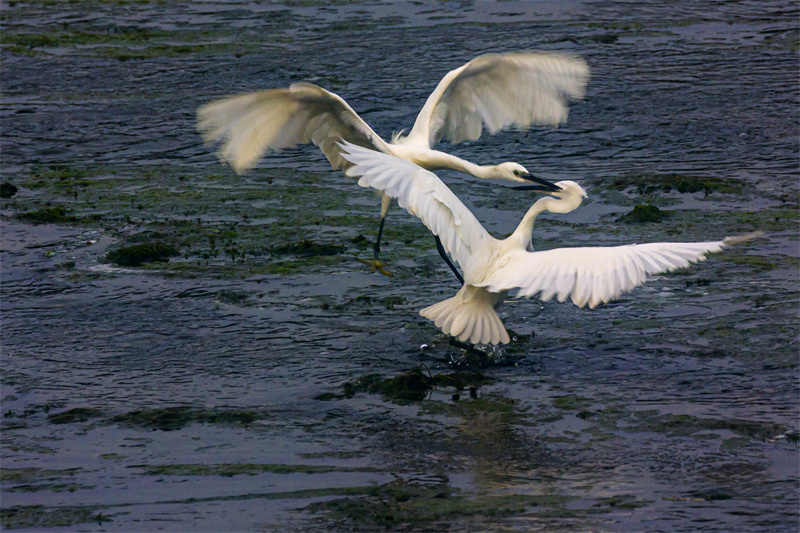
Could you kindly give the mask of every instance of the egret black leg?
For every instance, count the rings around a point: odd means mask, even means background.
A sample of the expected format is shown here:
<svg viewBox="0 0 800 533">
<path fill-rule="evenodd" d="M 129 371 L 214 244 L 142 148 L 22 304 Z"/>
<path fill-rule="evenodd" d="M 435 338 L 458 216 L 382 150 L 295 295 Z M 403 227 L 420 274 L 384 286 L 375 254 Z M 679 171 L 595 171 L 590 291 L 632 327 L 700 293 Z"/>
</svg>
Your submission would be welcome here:
<svg viewBox="0 0 800 533">
<path fill-rule="evenodd" d="M 379 259 L 380 248 L 380 244 L 383 230 L 385 221 L 385 217 L 382 217 L 380 221 L 379 229 L 376 242 L 373 249 L 374 253 L 375 260 Z"/>
<path fill-rule="evenodd" d="M 464 279 L 455 266 L 452 262 L 444 249 L 440 239 L 436 234 L 435 238 L 437 250 L 446 263 L 450 268 L 455 275 L 458 280 L 460 284 L 464 285 Z"/>
</svg>

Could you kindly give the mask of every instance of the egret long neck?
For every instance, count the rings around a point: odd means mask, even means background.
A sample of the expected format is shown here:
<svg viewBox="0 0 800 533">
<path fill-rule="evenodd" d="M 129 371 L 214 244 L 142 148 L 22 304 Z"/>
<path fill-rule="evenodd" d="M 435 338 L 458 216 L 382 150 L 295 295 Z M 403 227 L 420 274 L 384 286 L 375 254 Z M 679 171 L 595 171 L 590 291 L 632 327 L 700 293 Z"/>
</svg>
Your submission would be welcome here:
<svg viewBox="0 0 800 533">
<path fill-rule="evenodd" d="M 445 168 L 456 170 L 466 173 L 479 178 L 490 179 L 497 177 L 494 165 L 481 166 L 462 159 L 447 153 L 432 150 L 416 158 L 414 162 L 428 170 L 433 170 Z"/>
<path fill-rule="evenodd" d="M 511 242 L 523 249 L 526 249 L 531 241 L 532 233 L 534 222 L 538 215 L 545 211 L 548 211 L 551 204 L 555 199 L 548 196 L 539 199 L 531 206 L 514 232 L 506 240 Z"/>
</svg>

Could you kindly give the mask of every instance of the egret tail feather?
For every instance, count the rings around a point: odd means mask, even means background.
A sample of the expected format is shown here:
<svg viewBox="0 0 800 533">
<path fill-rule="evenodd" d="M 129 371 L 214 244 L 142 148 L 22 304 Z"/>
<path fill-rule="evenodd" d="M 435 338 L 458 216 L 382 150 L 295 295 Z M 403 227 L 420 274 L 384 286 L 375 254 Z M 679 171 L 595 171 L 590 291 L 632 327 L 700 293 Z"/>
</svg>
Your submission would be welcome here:
<svg viewBox="0 0 800 533">
<path fill-rule="evenodd" d="M 504 299 L 505 294 L 491 293 L 481 288 L 465 285 L 455 296 L 421 310 L 420 315 L 431 320 L 446 334 L 456 338 L 460 341 L 475 344 L 505 344 L 510 342 L 510 338 L 494 308 Z"/>
</svg>

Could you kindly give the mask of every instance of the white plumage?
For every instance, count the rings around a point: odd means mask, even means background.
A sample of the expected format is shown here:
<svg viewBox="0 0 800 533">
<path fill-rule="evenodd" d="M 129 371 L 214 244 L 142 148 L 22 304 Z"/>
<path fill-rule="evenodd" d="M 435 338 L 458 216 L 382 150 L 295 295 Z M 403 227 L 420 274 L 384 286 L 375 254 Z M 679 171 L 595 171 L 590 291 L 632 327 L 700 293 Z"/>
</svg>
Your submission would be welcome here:
<svg viewBox="0 0 800 533">
<path fill-rule="evenodd" d="M 320 147 L 335 170 L 347 166 L 347 162 L 340 157 L 337 142 L 343 140 L 387 152 L 386 143 L 337 95 L 310 83 L 294 83 L 287 89 L 275 89 L 239 95 L 212 102 L 198 109 L 198 128 L 208 143 L 222 141 L 220 156 L 240 173 L 252 167 L 264 153 L 284 149 L 311 142 Z"/>
<path fill-rule="evenodd" d="M 567 54 L 511 53 L 482 55 L 445 75 L 427 100 L 408 136 L 396 136 L 389 144 L 373 131 L 341 97 L 311 83 L 295 83 L 287 89 L 274 89 L 225 98 L 200 107 L 198 111 L 198 127 L 207 142 L 222 141 L 221 156 L 239 173 L 253 166 L 264 153 L 311 142 L 320 147 L 335 170 L 349 166 L 340 156 L 338 144 L 342 140 L 410 160 L 427 169 L 452 168 L 483 178 L 495 178 L 526 181 L 518 175 L 526 169 L 514 164 L 478 166 L 445 153 L 432 150 L 431 146 L 445 136 L 455 142 L 478 139 L 485 124 L 491 133 L 513 126 L 527 128 L 533 124 L 558 125 L 567 120 L 567 100 L 583 98 L 588 75 L 588 67 L 582 59 Z"/>
<path fill-rule="evenodd" d="M 593 307 L 611 300 L 645 282 L 647 276 L 682 268 L 730 245 L 757 237 L 756 233 L 717 241 L 693 243 L 654 243 L 608 247 L 565 248 L 529 253 L 534 220 L 541 212 L 567 213 L 577 208 L 587 194 L 576 182 L 564 181 L 556 183 L 562 190 L 537 200 L 527 212 L 513 234 L 504 240 L 494 239 L 482 226 L 470 211 L 436 175 L 408 161 L 345 143 L 343 157 L 354 164 L 347 171 L 348 176 L 359 177 L 359 185 L 376 189 L 397 200 L 399 205 L 420 219 L 435 234 L 439 236 L 445 249 L 460 264 L 464 274 L 464 285 L 454 297 L 421 310 L 420 314 L 430 319 L 445 333 L 462 341 L 487 344 L 509 343 L 509 337 L 495 310 L 509 293 L 526 297 L 538 295 L 543 301 L 556 297 L 560 301 L 571 299 L 575 305 Z"/>
</svg>

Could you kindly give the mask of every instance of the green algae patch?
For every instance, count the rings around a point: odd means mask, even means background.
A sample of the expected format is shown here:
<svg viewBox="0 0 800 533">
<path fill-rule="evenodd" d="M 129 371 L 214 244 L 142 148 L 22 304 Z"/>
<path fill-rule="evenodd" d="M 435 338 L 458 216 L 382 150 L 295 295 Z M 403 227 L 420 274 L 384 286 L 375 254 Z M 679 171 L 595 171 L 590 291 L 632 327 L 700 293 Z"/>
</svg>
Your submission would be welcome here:
<svg viewBox="0 0 800 533">
<path fill-rule="evenodd" d="M 207 31 L 173 30 L 156 30 L 129 26 L 98 29 L 87 27 L 83 29 L 70 29 L 60 26 L 41 27 L 42 32 L 1 31 L 0 38 L 4 50 L 21 55 L 33 56 L 50 54 L 50 49 L 68 50 L 72 53 L 98 56 L 122 61 L 181 56 L 191 54 L 213 55 L 230 54 L 238 57 L 259 49 L 255 42 L 260 40 L 262 44 L 280 41 L 280 37 L 276 35 L 258 35 L 241 32 L 241 38 L 234 41 L 222 39 L 222 35 Z"/>
<path fill-rule="evenodd" d="M 731 194 L 738 194 L 743 190 L 746 184 L 744 181 L 730 178 L 720 178 L 689 176 L 680 174 L 668 174 L 643 173 L 639 174 L 629 174 L 610 181 L 605 185 L 609 189 L 623 191 L 631 191 L 641 195 L 649 195 L 663 192 L 668 193 L 674 191 L 684 194 L 702 192 L 706 194 L 716 193 Z"/>
<path fill-rule="evenodd" d="M 67 527 L 94 522 L 101 523 L 111 521 L 111 517 L 103 514 L 98 507 L 47 507 L 39 505 L 32 506 L 19 506 L 0 509 L 0 523 L 3 529 L 18 529 Z"/>
<path fill-rule="evenodd" d="M 436 402 L 429 402 L 423 407 L 426 413 L 471 419 L 488 414 L 500 415 L 502 420 L 511 421 L 511 417 L 518 419 L 520 415 L 516 410 L 515 403 L 513 399 L 492 396 L 484 397 L 472 397 L 464 401 L 459 401 L 454 398 L 454 403 Z M 513 438 L 503 444 L 509 445 L 513 442 Z"/>
<path fill-rule="evenodd" d="M 553 406 L 559 409 L 570 410 L 576 410 L 585 408 L 592 404 L 592 400 L 574 394 L 572 395 L 558 396 L 553 398 Z"/>
<path fill-rule="evenodd" d="M 16 214 L 16 218 L 26 221 L 37 223 L 57 223 L 74 222 L 78 220 L 75 216 L 69 215 L 67 209 L 58 205 L 57 207 L 47 207 L 33 211 L 24 212 Z"/>
<path fill-rule="evenodd" d="M 4 202 L 18 213 L 35 212 L 29 219 L 100 227 L 106 235 L 120 239 L 119 247 L 137 244 L 162 243 L 180 251 L 167 262 L 144 262 L 138 268 L 158 270 L 160 275 L 182 276 L 247 277 L 255 275 L 298 275 L 344 269 L 362 269 L 347 252 L 358 252 L 371 246 L 367 231 L 374 231 L 373 205 L 356 205 L 344 212 L 340 207 L 347 204 L 350 195 L 343 191 L 323 189 L 316 183 L 330 180 L 329 173 L 297 175 L 295 171 L 271 168 L 266 175 L 243 185 L 239 176 L 201 172 L 187 175 L 182 168 L 162 167 L 157 169 L 130 167 L 42 165 L 28 172 L 17 184 L 35 193 L 16 196 Z M 392 253 L 391 271 L 399 277 L 434 276 L 440 271 L 438 258 L 421 260 L 421 250 L 430 255 L 432 240 L 416 238 L 426 231 L 418 223 L 398 221 L 386 229 L 385 242 Z M 280 201 L 280 197 L 289 193 L 299 201 L 326 202 L 333 213 L 311 213 L 295 204 Z M 397 266 L 397 262 L 411 259 L 415 267 Z M 307 193 L 302 193 L 303 183 L 309 184 Z M 130 227 L 139 228 L 136 234 L 130 235 Z M 395 304 L 387 299 L 386 305 L 390 308 Z"/>
<path fill-rule="evenodd" d="M 724 500 L 728 500 L 733 499 L 731 495 L 727 493 L 717 489 L 708 489 L 710 490 L 697 491 L 689 493 L 688 497 L 695 501 L 706 501 L 710 502 Z"/>
<path fill-rule="evenodd" d="M 596 43 L 603 44 L 613 44 L 617 42 L 620 36 L 613 34 L 598 34 L 590 36 L 585 40 Z"/>
<path fill-rule="evenodd" d="M 167 260 L 178 253 L 176 249 L 170 245 L 159 243 L 148 243 L 146 244 L 137 244 L 122 248 L 110 251 L 107 255 L 107 259 L 111 262 L 121 266 L 138 266 L 144 263 L 155 262 L 162 262 Z"/>
<path fill-rule="evenodd" d="M 363 376 L 354 382 L 343 384 L 344 396 L 348 398 L 353 397 L 356 393 L 363 392 L 382 395 L 391 400 L 419 401 L 424 399 L 432 387 L 429 377 L 424 375 L 420 370 L 414 369 L 394 378 L 382 379 L 381 375 L 373 374 Z"/>
<path fill-rule="evenodd" d="M 9 483 L 30 484 L 45 481 L 56 481 L 66 477 L 74 475 L 81 472 L 79 468 L 55 470 L 50 469 L 28 468 L 15 468 L 17 469 L 2 468 L 0 471 L 0 478 L 5 483 Z"/>
<path fill-rule="evenodd" d="M 360 234 L 355 237 L 351 238 L 350 241 L 353 245 L 362 250 L 375 245 L 361 234 Z"/>
<path fill-rule="evenodd" d="M 393 296 L 377 297 L 365 295 L 360 295 L 344 303 L 333 306 L 333 309 L 338 310 L 342 310 L 354 307 L 364 306 L 366 307 L 379 306 L 389 310 L 394 310 L 395 306 L 399 306 L 406 303 L 406 298 L 399 296 Z"/>
<path fill-rule="evenodd" d="M 459 371 L 449 374 L 440 373 L 435 375 L 426 374 L 419 369 L 413 369 L 395 377 L 383 379 L 379 374 L 366 375 L 353 382 L 343 384 L 343 396 L 348 399 L 361 392 L 381 395 L 386 399 L 397 402 L 411 402 L 424 400 L 432 389 L 452 387 L 458 392 L 466 388 L 473 389 L 490 382 L 489 378 L 478 372 Z M 324 399 L 333 399 L 329 396 Z"/>
<path fill-rule="evenodd" d="M 102 415 L 102 410 L 91 408 L 74 408 L 69 410 L 48 415 L 48 421 L 54 424 L 63 424 L 84 422 Z"/>
<path fill-rule="evenodd" d="M 66 165 L 52 165 L 45 168 L 37 168 L 29 175 L 28 180 L 34 183 L 44 183 L 51 184 L 61 182 L 71 182 L 83 180 L 91 175 L 90 169 L 73 167 Z"/>
<path fill-rule="evenodd" d="M 372 393 L 378 393 L 387 398 L 397 400 L 404 400 L 419 401 L 424 399 L 430 389 L 434 387 L 434 380 L 419 370 L 416 369 L 400 375 L 396 377 L 374 382 L 369 385 L 368 391 Z"/>
<path fill-rule="evenodd" d="M 343 459 L 364 458 L 371 455 L 371 451 L 332 451 L 328 452 L 314 452 L 298 453 L 297 455 L 305 459 L 326 459 L 330 458 L 339 459 Z"/>
<path fill-rule="evenodd" d="M 670 436 L 690 436 L 699 432 L 724 430 L 753 439 L 770 439 L 785 433 L 787 428 L 775 423 L 740 420 L 731 420 L 704 418 L 700 418 L 690 415 L 655 415 L 649 412 L 635 414 L 638 421 L 629 429 L 639 431 L 648 431 L 664 433 Z"/>
<path fill-rule="evenodd" d="M 85 31 L 81 30 L 67 31 L 62 30 L 44 33 L 13 32 L 2 31 L 2 43 L 27 48 L 52 47 L 60 47 L 76 45 L 119 43 L 127 43 L 136 44 L 145 43 L 157 38 L 167 39 L 171 32 L 132 28 L 115 28 L 116 31 Z"/>
<path fill-rule="evenodd" d="M 720 259 L 727 262 L 746 267 L 750 270 L 761 272 L 767 271 L 782 267 L 797 270 L 800 263 L 796 257 L 786 256 L 772 256 L 748 255 L 729 253 L 721 256 Z"/>
<path fill-rule="evenodd" d="M 334 267 L 341 264 L 344 259 L 338 255 L 321 255 L 312 257 L 301 257 L 293 259 L 283 259 L 265 264 L 254 268 L 249 268 L 252 273 L 274 274 L 275 275 L 287 276 L 296 275 L 300 273 L 307 272 L 311 269 L 315 269 L 318 271 L 322 269 Z"/>
<path fill-rule="evenodd" d="M 89 490 L 95 488 L 97 485 L 83 485 L 75 483 L 44 483 L 40 484 L 32 484 L 20 485 L 2 489 L 5 491 L 23 493 L 32 493 L 45 491 L 50 492 L 74 492 L 78 490 Z"/>
<path fill-rule="evenodd" d="M 336 523 L 341 529 L 354 530 L 399 529 L 412 531 L 423 530 L 438 530 L 446 524 L 446 530 L 453 527 L 452 521 L 483 517 L 500 517 L 557 513 L 565 512 L 564 505 L 573 499 L 567 496 L 513 494 L 486 494 L 471 498 L 444 483 L 432 484 L 417 484 L 401 480 L 373 488 L 361 497 L 340 498 L 322 502 L 315 502 L 304 508 L 307 512 L 324 514 L 326 523 Z"/>
<path fill-rule="evenodd" d="M 661 222 L 668 214 L 653 205 L 637 204 L 632 211 L 615 219 L 619 222 L 630 223 Z"/>
<path fill-rule="evenodd" d="M 771 34 L 765 36 L 763 40 L 763 44 L 768 47 L 793 51 L 795 52 L 800 50 L 800 31 L 796 27 L 791 29 L 775 30 L 771 30 Z"/>
<path fill-rule="evenodd" d="M 603 498 L 593 505 L 589 512 L 609 512 L 615 510 L 631 510 L 642 507 L 652 502 L 648 501 L 638 500 L 634 495 L 619 495 L 610 497 Z"/>
<path fill-rule="evenodd" d="M 732 452 L 736 452 L 741 449 L 749 445 L 752 440 L 746 437 L 733 437 L 723 440 L 721 447 L 722 450 Z"/>
<path fill-rule="evenodd" d="M 726 223 L 734 224 L 738 228 L 743 228 L 736 231 L 751 231 L 755 229 L 770 232 L 795 231 L 800 220 L 800 205 L 794 204 L 786 204 L 779 207 L 754 211 L 733 212 L 724 215 Z"/>
<path fill-rule="evenodd" d="M 294 255 L 298 257 L 312 257 L 343 254 L 346 250 L 345 245 L 320 244 L 306 239 L 300 242 L 278 246 L 269 247 L 269 253 L 276 255 Z"/>
<path fill-rule="evenodd" d="M 239 475 L 257 475 L 266 473 L 279 474 L 322 474 L 334 472 L 369 472 L 381 470 L 369 468 L 358 468 L 354 469 L 341 467 L 320 465 L 295 465 L 273 464 L 217 464 L 213 465 L 197 464 L 181 464 L 177 465 L 162 465 L 146 467 L 145 475 L 195 476 L 216 476 L 231 477 Z"/>
<path fill-rule="evenodd" d="M 599 28 L 609 30 L 638 31 L 645 28 L 644 23 L 640 22 L 614 21 L 603 21 L 601 22 L 591 22 L 586 24 L 586 28 Z"/>
<path fill-rule="evenodd" d="M 220 302 L 231 304 L 243 304 L 248 300 L 249 296 L 248 292 L 233 290 L 221 290 L 216 292 L 215 299 Z"/>
<path fill-rule="evenodd" d="M 101 214 L 90 214 L 82 217 L 71 215 L 69 210 L 62 206 L 49 207 L 49 206 L 37 210 L 18 213 L 14 216 L 20 220 L 36 223 L 95 223 L 99 221 L 103 218 Z"/>
<path fill-rule="evenodd" d="M 146 409 L 134 411 L 113 417 L 112 422 L 125 426 L 146 428 L 165 431 L 178 430 L 194 422 L 217 424 L 248 425 L 263 417 L 262 415 L 253 411 L 211 410 L 198 410 L 185 407 L 174 407 L 159 409 Z"/>
</svg>

